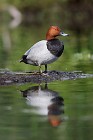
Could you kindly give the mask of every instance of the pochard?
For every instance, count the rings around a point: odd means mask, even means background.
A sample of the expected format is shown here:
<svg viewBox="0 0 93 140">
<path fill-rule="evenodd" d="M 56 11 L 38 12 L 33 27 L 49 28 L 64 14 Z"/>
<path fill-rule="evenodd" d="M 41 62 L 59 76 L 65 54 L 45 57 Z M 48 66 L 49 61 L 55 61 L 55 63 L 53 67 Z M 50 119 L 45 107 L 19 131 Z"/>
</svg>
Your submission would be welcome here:
<svg viewBox="0 0 93 140">
<path fill-rule="evenodd" d="M 57 26 L 50 26 L 50 27 L 47 32 L 46 35 L 46 40 L 42 40 L 33 45 L 30 49 L 26 51 L 24 55 L 23 55 L 21 60 L 20 61 L 20 62 L 24 62 L 24 63 L 36 66 L 39 66 L 39 72 L 42 73 L 41 69 L 41 65 L 45 65 L 45 73 L 47 73 L 47 64 L 49 64 L 55 61 L 62 55 L 64 48 L 64 43 L 55 37 L 60 36 L 67 36 L 69 35 L 61 31 L 61 29 Z"/>
</svg>

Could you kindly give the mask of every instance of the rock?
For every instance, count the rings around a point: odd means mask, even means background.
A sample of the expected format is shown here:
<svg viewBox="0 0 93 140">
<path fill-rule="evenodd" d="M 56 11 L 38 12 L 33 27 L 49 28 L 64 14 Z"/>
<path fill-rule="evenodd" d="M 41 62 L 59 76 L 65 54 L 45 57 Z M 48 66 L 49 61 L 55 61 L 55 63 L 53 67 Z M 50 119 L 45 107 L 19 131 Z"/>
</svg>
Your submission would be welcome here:
<svg viewBox="0 0 93 140">
<path fill-rule="evenodd" d="M 70 80 L 74 79 L 81 78 L 93 77 L 93 74 L 85 74 L 81 72 L 72 72 L 56 71 L 48 71 L 48 73 L 46 74 L 44 73 L 40 74 L 36 72 L 31 72 L 27 73 L 23 72 L 18 72 L 4 71 L 0 71 L 0 85 L 5 85 L 16 84 L 29 83 L 27 82 L 36 83 L 51 82 L 57 80 Z"/>
</svg>

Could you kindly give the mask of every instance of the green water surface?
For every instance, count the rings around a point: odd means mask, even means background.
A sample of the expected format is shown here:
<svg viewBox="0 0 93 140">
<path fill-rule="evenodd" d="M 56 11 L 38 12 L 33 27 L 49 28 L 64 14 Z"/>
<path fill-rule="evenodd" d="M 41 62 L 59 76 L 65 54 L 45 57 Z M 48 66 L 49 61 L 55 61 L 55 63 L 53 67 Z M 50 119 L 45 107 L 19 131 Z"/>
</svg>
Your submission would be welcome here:
<svg viewBox="0 0 93 140">
<path fill-rule="evenodd" d="M 15 140 L 28 140 L 33 139 L 37 140 L 38 138 L 44 140 L 52 140 L 50 139 L 59 140 L 76 140 L 74 139 L 81 140 L 88 140 L 86 139 L 92 140 L 93 136 L 93 84 L 92 79 L 77 79 L 79 80 L 59 81 L 51 83 L 48 83 L 48 89 L 44 91 L 46 92 L 46 97 L 50 97 L 52 92 L 53 93 L 58 95 L 57 96 L 61 97 L 65 100 L 64 101 L 62 105 L 59 105 L 60 112 L 59 114 L 57 110 L 54 111 L 57 113 L 50 113 L 54 116 L 56 116 L 56 118 L 61 120 L 59 124 L 55 126 L 52 125 L 49 120 L 50 115 L 49 112 L 45 114 L 44 115 L 43 112 L 38 112 L 41 110 L 42 107 L 44 112 L 44 108 L 46 106 L 46 102 L 43 102 L 44 98 L 42 101 L 38 100 L 39 104 L 43 103 L 41 107 L 39 105 L 35 106 L 35 105 L 31 105 L 27 103 L 26 92 L 25 93 L 23 97 L 22 91 L 30 91 L 28 94 L 32 92 L 34 93 L 34 96 L 38 90 L 38 88 L 34 90 L 34 87 L 38 86 L 38 84 L 31 84 L 31 83 L 23 85 L 5 86 L 0 88 L 0 139 L 5 140 L 5 139 L 10 140 L 10 139 Z M 40 92 L 45 90 L 45 86 L 44 84 L 40 85 L 40 86 L 44 87 L 41 90 L 37 95 L 41 93 L 40 97 L 42 98 L 43 94 L 43 93 Z M 37 103 L 37 99 L 33 101 L 35 104 Z M 49 106 L 47 106 L 47 110 L 49 111 Z"/>
</svg>

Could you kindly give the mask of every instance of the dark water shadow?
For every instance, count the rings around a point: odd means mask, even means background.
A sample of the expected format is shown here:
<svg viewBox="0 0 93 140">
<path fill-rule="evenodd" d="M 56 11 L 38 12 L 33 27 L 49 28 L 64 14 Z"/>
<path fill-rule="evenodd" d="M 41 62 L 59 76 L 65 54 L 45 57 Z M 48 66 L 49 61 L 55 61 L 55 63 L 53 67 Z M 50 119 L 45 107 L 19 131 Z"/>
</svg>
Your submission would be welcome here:
<svg viewBox="0 0 93 140">
<path fill-rule="evenodd" d="M 26 101 L 26 102 L 28 106 L 31 106 L 31 112 L 38 115 L 45 117 L 47 116 L 47 119 L 50 124 L 54 127 L 55 127 L 59 126 L 62 122 L 63 120 L 62 116 L 64 112 L 64 101 L 63 97 L 59 96 L 58 92 L 48 89 L 48 87 L 46 83 L 44 87 L 40 86 L 42 85 L 37 86 L 33 86 L 23 91 L 21 89 L 21 93 L 24 99 L 25 97 Z"/>
</svg>

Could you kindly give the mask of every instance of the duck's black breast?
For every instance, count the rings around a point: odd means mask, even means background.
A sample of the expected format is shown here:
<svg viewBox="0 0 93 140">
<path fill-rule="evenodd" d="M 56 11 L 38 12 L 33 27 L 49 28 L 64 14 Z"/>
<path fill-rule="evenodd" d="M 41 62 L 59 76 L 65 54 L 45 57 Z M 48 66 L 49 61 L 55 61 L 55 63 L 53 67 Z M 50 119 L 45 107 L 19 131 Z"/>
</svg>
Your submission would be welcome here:
<svg viewBox="0 0 93 140">
<path fill-rule="evenodd" d="M 57 57 L 60 57 L 63 52 L 64 48 L 64 46 L 63 42 L 58 39 L 52 39 L 48 41 L 47 42 L 47 48 L 51 53 Z"/>
</svg>

